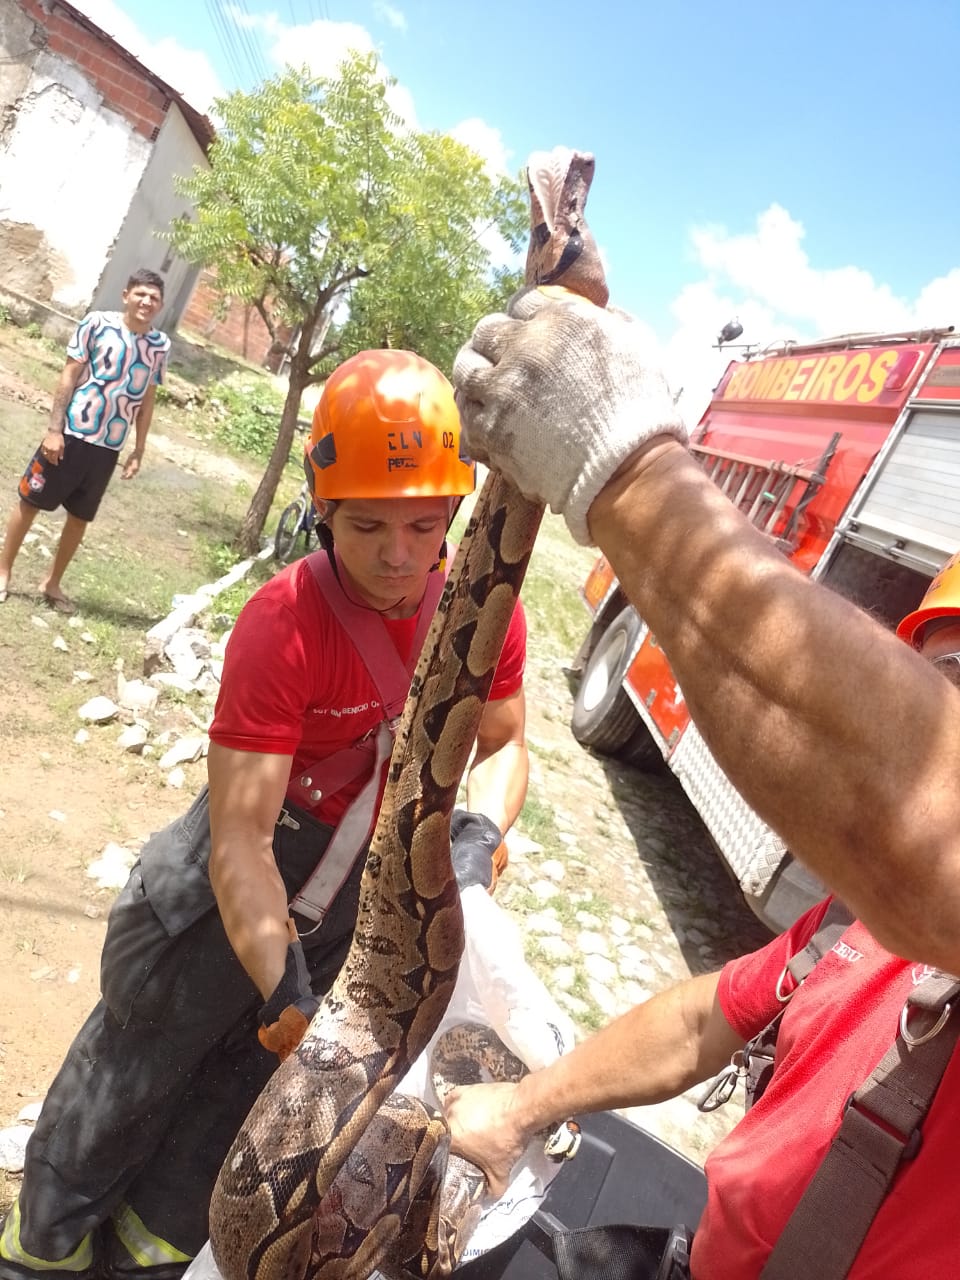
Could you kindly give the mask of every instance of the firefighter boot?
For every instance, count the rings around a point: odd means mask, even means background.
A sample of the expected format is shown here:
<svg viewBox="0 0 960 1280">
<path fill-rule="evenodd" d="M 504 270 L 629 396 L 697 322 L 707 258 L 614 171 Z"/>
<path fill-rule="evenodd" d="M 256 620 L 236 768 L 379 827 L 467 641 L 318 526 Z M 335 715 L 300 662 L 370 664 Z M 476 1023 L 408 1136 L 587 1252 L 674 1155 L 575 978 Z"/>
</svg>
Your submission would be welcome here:
<svg viewBox="0 0 960 1280">
<path fill-rule="evenodd" d="M 57 1261 L 40 1258 L 30 1253 L 23 1245 L 20 1238 L 20 1202 L 16 1200 L 0 1226 L 0 1280 L 95 1280 L 97 1273 L 95 1266 L 93 1236 L 89 1234 L 70 1255 Z"/>
<path fill-rule="evenodd" d="M 128 1204 L 123 1204 L 116 1210 L 111 1219 L 101 1230 L 101 1249 L 100 1274 L 101 1280 L 180 1280 L 192 1259 L 149 1230 L 141 1219 Z"/>
</svg>

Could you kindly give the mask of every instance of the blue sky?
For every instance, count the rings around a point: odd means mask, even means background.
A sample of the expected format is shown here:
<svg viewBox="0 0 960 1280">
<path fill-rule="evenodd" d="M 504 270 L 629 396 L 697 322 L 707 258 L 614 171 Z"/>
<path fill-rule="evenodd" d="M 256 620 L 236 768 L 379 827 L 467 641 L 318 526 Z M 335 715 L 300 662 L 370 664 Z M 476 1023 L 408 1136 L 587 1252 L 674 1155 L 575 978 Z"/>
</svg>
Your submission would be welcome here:
<svg viewBox="0 0 960 1280">
<path fill-rule="evenodd" d="M 749 341 L 818 337 L 840 332 L 960 323 L 960 176 L 953 124 L 960 39 L 960 6 L 954 1 L 810 0 L 803 6 L 675 0 L 671 3 L 475 0 L 170 0 L 73 0 L 77 5 L 203 110 L 219 92 L 252 87 L 258 73 L 295 59 L 329 73 L 347 47 L 375 48 L 398 84 L 397 105 L 420 128 L 448 130 L 477 146 L 493 166 L 519 170 L 531 150 L 562 144 L 593 150 L 598 160 L 589 218 L 607 261 L 613 299 L 649 324 L 675 386 L 684 386 L 687 415 L 696 417 L 707 389 L 727 362 L 710 346 L 724 321 L 738 314 Z"/>
</svg>

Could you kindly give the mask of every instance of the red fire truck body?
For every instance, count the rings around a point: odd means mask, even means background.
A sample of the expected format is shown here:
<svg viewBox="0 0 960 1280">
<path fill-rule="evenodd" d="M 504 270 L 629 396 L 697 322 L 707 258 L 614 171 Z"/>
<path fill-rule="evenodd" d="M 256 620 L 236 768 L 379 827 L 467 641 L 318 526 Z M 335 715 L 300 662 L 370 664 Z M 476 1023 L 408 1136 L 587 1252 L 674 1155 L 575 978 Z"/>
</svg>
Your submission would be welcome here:
<svg viewBox="0 0 960 1280">
<path fill-rule="evenodd" d="M 849 336 L 805 346 L 793 345 L 730 363 L 692 437 L 691 447 L 710 476 L 740 509 L 804 572 L 831 585 L 891 626 L 918 603 L 930 578 L 960 545 L 960 340 L 943 330 L 906 334 Z M 584 670 L 573 713 L 573 732 L 582 743 L 649 767 L 665 761 L 679 779 L 752 907 L 772 927 L 783 927 L 820 894 L 820 887 L 745 803 L 716 764 L 688 714 L 682 692 L 655 637 L 628 604 L 606 559 L 600 556 L 582 590 L 594 622 L 577 658 Z"/>
</svg>

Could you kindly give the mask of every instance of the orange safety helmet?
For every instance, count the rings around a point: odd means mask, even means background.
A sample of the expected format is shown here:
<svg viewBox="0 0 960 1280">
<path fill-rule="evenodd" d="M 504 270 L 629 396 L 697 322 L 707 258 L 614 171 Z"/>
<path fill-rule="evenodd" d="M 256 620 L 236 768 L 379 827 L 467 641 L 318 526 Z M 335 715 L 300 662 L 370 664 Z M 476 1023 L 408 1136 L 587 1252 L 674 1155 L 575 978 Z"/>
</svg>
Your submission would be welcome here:
<svg viewBox="0 0 960 1280">
<path fill-rule="evenodd" d="M 311 436 L 304 463 L 315 499 L 384 498 L 434 496 L 463 496 L 474 491 L 476 465 L 461 452 L 461 428 L 452 386 L 435 366 L 410 351 L 386 349 L 362 351 L 344 362 L 329 376 L 313 416 Z"/>
<path fill-rule="evenodd" d="M 919 649 L 924 625 L 933 619 L 955 617 L 960 618 L 960 551 L 949 559 L 932 581 L 918 608 L 903 619 L 897 629 L 897 635 Z"/>
</svg>

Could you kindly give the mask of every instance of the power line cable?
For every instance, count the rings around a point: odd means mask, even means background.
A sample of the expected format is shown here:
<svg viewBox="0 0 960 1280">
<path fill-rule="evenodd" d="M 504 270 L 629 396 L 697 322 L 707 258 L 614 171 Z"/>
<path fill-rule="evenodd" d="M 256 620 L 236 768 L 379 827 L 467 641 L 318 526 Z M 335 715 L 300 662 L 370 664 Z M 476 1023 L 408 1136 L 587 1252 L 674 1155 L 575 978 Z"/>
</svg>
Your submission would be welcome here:
<svg viewBox="0 0 960 1280">
<path fill-rule="evenodd" d="M 247 21 L 240 20 L 236 22 L 249 64 L 253 70 L 255 80 L 262 81 L 266 79 L 268 75 L 267 62 L 263 52 L 262 39 L 252 19 L 246 0 L 234 0 L 234 9 L 240 13 Z"/>
<path fill-rule="evenodd" d="M 218 0 L 206 0 L 206 6 L 216 38 L 232 75 L 236 87 L 242 87 L 245 77 L 238 48 L 231 25 L 227 23 Z"/>
</svg>

